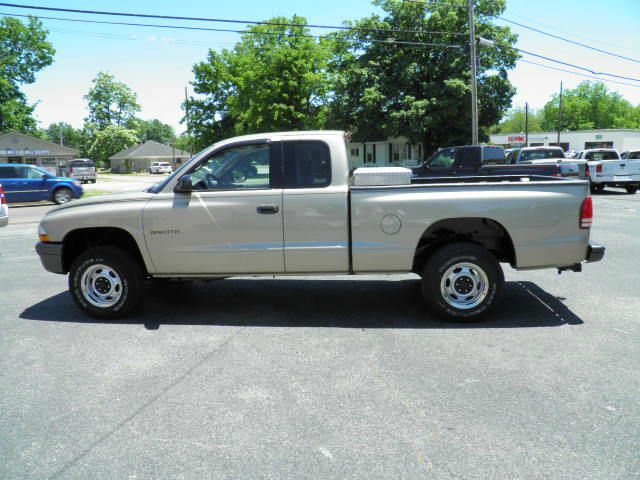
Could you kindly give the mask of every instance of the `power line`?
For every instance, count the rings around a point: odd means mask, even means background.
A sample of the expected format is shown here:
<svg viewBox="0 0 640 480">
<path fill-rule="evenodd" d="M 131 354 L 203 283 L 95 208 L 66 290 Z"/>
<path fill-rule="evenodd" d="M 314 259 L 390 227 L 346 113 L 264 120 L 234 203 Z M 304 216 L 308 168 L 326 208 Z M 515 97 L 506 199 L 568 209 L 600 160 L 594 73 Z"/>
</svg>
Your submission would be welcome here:
<svg viewBox="0 0 640 480">
<path fill-rule="evenodd" d="M 628 80 L 636 82 L 640 82 L 640 79 L 639 79 L 612 74 L 607 72 L 601 72 L 593 70 L 589 68 L 583 67 L 573 64 L 559 60 L 554 59 L 543 55 L 530 52 L 516 47 L 508 46 L 506 47 L 528 55 L 529 55 L 549 61 L 567 66 L 591 73 L 595 75 L 599 75 L 608 76 L 621 79 Z"/>
<path fill-rule="evenodd" d="M 114 12 L 85 10 L 21 5 L 10 3 L 0 2 L 0 6 L 73 13 L 82 13 L 98 15 L 127 16 L 147 18 L 155 18 L 181 20 L 188 20 L 280 26 L 287 26 L 307 28 L 331 28 L 347 30 L 360 30 L 356 27 L 319 25 L 262 21 L 251 21 L 232 19 L 220 19 L 197 17 L 190 17 Z M 217 28 L 159 24 L 149 24 L 126 22 L 116 22 L 82 19 L 75 19 L 55 17 L 39 17 L 45 19 L 89 23 L 176 29 L 227 32 L 246 34 L 274 34 L 280 36 L 305 36 L 313 38 L 324 38 L 320 36 L 299 34 L 280 34 L 276 32 L 255 32 L 244 30 L 221 29 Z M 599 72 L 589 68 L 583 67 L 508 45 L 502 44 L 504 46 L 522 53 L 598 75 L 602 75 L 640 83 L 640 79 L 617 75 L 606 72 Z M 456 48 L 462 48 L 462 46 L 442 43 L 414 42 L 389 39 L 366 39 L 373 43 Z M 429 33 L 426 31 L 416 30 L 372 29 L 359 29 L 363 31 L 379 31 L 397 33 Z M 14 16 L 27 16 L 18 14 Z"/>
<path fill-rule="evenodd" d="M 519 62 L 527 63 L 530 64 L 549 69 L 564 72 L 583 77 L 596 79 L 601 81 L 623 85 L 629 86 L 631 87 L 640 88 L 640 85 L 638 85 L 622 82 L 617 81 L 594 76 L 556 67 L 551 66 L 523 59 L 520 59 Z"/>
<path fill-rule="evenodd" d="M 579 35 L 573 32 L 561 29 L 555 26 L 541 22 L 525 16 L 509 12 L 508 15 L 526 20 L 533 23 L 556 31 L 577 38 L 606 45 L 633 52 L 640 52 L 640 50 L 636 49 L 610 42 L 604 41 L 601 39 L 596 39 L 582 35 Z"/>
<path fill-rule="evenodd" d="M 327 37 L 318 35 L 289 33 L 267 32 L 256 32 L 248 30 L 240 30 L 205 27 L 185 26 L 162 24 L 149 24 L 143 23 L 121 22 L 81 19 L 74 19 L 58 17 L 38 16 L 41 19 L 63 21 L 84 23 L 131 26 L 161 28 L 202 31 L 227 32 L 243 34 L 275 36 L 294 37 L 302 37 L 320 39 Z M 451 48 L 463 48 L 459 45 L 439 43 L 419 42 L 406 41 L 390 39 L 367 39 L 368 42 L 384 44 L 423 46 Z M 27 15 L 0 13 L 7 16 L 20 17 L 30 17 Z"/>
<path fill-rule="evenodd" d="M 496 17 L 501 20 L 544 35 L 586 48 L 608 55 L 637 63 L 640 63 L 640 60 L 628 57 L 594 47 L 583 43 L 571 40 L 561 36 L 546 32 L 524 24 L 507 19 L 503 17 Z"/>
<path fill-rule="evenodd" d="M 106 11 L 74 9 L 55 7 L 49 7 L 29 5 L 22 5 L 10 3 L 0 2 L 0 6 L 25 9 L 29 9 L 70 13 L 80 13 L 85 14 L 158 19 L 167 20 L 199 21 L 206 22 L 263 25 L 310 28 L 356 31 L 364 31 L 388 33 L 410 33 L 433 34 L 460 35 L 465 35 L 457 32 L 398 29 L 356 27 L 343 25 L 337 26 L 333 25 L 309 24 L 286 22 L 258 21 L 252 20 L 226 19 L 202 17 L 192 17 L 133 13 Z"/>
</svg>

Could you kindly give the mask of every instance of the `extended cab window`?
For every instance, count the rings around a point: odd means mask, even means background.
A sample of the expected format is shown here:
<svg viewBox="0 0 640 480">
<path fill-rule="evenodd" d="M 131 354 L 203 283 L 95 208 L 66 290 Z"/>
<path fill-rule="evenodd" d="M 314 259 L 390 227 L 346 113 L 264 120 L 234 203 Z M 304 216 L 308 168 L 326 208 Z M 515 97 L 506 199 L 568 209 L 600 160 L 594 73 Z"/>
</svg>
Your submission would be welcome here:
<svg viewBox="0 0 640 480">
<path fill-rule="evenodd" d="M 429 166 L 433 168 L 444 168 L 451 167 L 455 161 L 456 149 L 454 148 L 450 148 L 448 149 L 444 149 L 436 154 L 432 158 L 429 162 Z"/>
<path fill-rule="evenodd" d="M 285 162 L 284 166 L 285 178 L 285 188 L 319 188 L 328 186 L 331 182 L 331 159 L 329 147 L 326 143 L 319 141 L 292 141 L 284 143 Z"/>
<path fill-rule="evenodd" d="M 268 189 L 270 185 L 270 148 L 267 143 L 259 144 L 233 146 L 217 152 L 212 155 L 191 172 L 192 178 L 192 183 L 194 190 L 226 189 Z"/>
</svg>

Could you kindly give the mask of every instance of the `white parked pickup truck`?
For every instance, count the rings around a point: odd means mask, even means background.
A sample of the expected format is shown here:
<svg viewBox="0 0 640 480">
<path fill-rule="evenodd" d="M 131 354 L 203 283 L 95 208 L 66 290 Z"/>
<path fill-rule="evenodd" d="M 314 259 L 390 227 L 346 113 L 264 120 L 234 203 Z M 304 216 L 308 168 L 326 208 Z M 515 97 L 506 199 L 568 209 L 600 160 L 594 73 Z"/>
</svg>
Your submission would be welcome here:
<svg viewBox="0 0 640 480">
<path fill-rule="evenodd" d="M 589 149 L 580 152 L 576 158 L 588 161 L 588 175 L 590 179 L 591 191 L 593 193 L 601 191 L 607 186 L 625 188 L 628 193 L 633 194 L 637 191 L 640 186 L 640 160 L 636 159 L 622 159 L 616 149 Z"/>
<path fill-rule="evenodd" d="M 253 135 L 225 140 L 202 151 L 161 183 L 143 192 L 114 194 L 80 200 L 51 209 L 40 223 L 37 251 L 46 270 L 69 275 L 69 287 L 76 305 L 96 318 L 115 318 L 127 315 L 142 298 L 143 280 L 157 278 L 207 279 L 246 275 L 275 275 L 403 273 L 412 272 L 422 276 L 422 292 L 429 311 L 448 319 L 464 321 L 479 319 L 497 305 L 505 287 L 500 261 L 519 269 L 553 268 L 580 271 L 582 261 L 598 261 L 604 256 L 604 247 L 588 242 L 593 213 L 587 181 L 547 177 L 516 176 L 421 179 L 419 184 L 412 182 L 410 169 L 395 168 L 351 170 L 343 132 L 320 131 Z"/>
</svg>

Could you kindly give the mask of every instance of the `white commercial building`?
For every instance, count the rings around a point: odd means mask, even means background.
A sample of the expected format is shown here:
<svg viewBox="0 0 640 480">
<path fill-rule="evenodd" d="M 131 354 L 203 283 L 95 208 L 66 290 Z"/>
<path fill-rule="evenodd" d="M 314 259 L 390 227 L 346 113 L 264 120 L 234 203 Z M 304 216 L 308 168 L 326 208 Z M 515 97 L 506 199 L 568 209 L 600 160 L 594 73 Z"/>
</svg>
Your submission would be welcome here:
<svg viewBox="0 0 640 480">
<path fill-rule="evenodd" d="M 640 129 L 601 129 L 595 130 L 561 131 L 559 145 L 566 151 L 579 151 L 591 148 L 613 148 L 621 152 L 634 149 L 640 149 Z M 497 134 L 490 135 L 491 143 L 506 148 L 512 148 L 525 146 L 526 138 L 525 134 L 521 133 Z M 547 132 L 528 132 L 528 146 L 557 146 L 557 131 Z"/>
</svg>

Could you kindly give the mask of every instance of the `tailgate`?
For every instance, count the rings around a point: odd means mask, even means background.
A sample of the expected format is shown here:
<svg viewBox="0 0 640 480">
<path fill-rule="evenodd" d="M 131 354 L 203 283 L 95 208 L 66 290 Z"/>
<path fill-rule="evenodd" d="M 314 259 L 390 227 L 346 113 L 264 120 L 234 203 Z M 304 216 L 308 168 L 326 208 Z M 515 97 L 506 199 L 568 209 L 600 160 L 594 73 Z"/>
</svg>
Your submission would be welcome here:
<svg viewBox="0 0 640 480">
<path fill-rule="evenodd" d="M 620 176 L 639 175 L 640 173 L 640 160 L 612 160 L 610 161 L 604 160 L 600 162 L 603 166 L 603 173 L 606 175 Z"/>
</svg>

